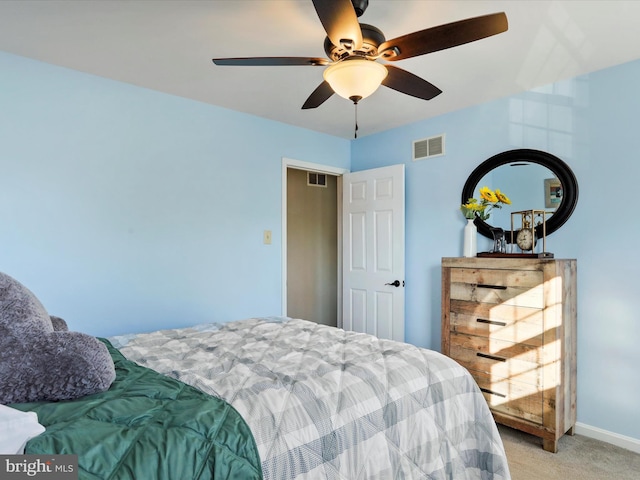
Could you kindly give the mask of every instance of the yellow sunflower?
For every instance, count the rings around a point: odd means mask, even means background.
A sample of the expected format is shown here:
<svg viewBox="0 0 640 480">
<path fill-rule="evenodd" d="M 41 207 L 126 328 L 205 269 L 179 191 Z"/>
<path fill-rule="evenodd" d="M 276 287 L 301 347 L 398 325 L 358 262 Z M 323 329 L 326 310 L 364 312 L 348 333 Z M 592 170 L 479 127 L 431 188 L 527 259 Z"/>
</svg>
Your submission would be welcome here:
<svg viewBox="0 0 640 480">
<path fill-rule="evenodd" d="M 497 198 L 498 202 L 511 205 L 511 203 L 510 199 L 503 193 L 498 189 L 495 190 L 495 195 Z"/>
<path fill-rule="evenodd" d="M 485 186 L 480 189 L 480 195 L 482 199 L 490 203 L 497 203 L 499 200 L 495 192 L 494 192 L 486 186 Z"/>
</svg>

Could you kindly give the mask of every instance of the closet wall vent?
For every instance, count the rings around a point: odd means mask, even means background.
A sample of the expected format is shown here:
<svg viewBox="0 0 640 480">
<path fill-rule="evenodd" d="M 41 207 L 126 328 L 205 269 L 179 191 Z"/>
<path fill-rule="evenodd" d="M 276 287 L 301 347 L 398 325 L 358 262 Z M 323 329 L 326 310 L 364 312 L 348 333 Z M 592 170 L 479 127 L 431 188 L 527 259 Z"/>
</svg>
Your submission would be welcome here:
<svg viewBox="0 0 640 480">
<path fill-rule="evenodd" d="M 313 172 L 307 172 L 307 185 L 317 187 L 327 187 L 327 175 L 325 174 Z"/>
<path fill-rule="evenodd" d="M 428 158 L 439 156 L 443 156 L 445 153 L 445 146 L 444 141 L 445 137 L 444 133 L 436 136 L 414 141 L 413 144 L 413 161 L 422 160 Z"/>
</svg>

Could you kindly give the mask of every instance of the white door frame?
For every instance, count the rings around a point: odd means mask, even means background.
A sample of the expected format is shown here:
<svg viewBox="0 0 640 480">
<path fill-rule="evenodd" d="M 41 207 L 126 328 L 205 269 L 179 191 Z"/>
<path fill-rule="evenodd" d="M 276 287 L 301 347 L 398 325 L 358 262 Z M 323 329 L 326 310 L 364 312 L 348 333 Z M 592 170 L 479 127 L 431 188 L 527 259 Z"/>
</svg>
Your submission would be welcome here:
<svg viewBox="0 0 640 480">
<path fill-rule="evenodd" d="M 287 170 L 291 168 L 320 173 L 330 174 L 337 176 L 337 187 L 338 197 L 337 202 L 338 228 L 336 241 L 338 246 L 337 256 L 338 256 L 337 286 L 338 290 L 337 295 L 337 326 L 342 329 L 342 176 L 350 171 L 347 169 L 282 157 L 282 208 L 281 219 L 282 229 L 281 233 L 282 245 L 282 304 L 281 308 L 283 317 L 287 315 Z"/>
</svg>

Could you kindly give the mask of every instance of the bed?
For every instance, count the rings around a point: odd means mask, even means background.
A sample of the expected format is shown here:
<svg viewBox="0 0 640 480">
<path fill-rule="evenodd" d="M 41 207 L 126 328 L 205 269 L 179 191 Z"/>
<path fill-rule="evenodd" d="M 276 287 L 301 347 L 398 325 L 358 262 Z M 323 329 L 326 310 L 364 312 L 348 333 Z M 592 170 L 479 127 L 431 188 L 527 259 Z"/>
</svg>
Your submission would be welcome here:
<svg viewBox="0 0 640 480">
<path fill-rule="evenodd" d="M 271 317 L 112 337 L 108 340 L 126 359 L 227 402 L 238 412 L 251 430 L 259 456 L 261 473 L 266 480 L 342 479 L 346 480 L 383 479 L 510 479 L 509 469 L 499 433 L 481 392 L 468 372 L 454 361 L 436 352 L 397 342 L 286 317 Z"/>
<path fill-rule="evenodd" d="M 292 318 L 271 317 L 104 338 L 116 368 L 116 379 L 107 391 L 67 401 L 14 404 L 13 409 L 35 412 L 47 431 L 27 442 L 25 454 L 78 454 L 79 480 L 224 479 L 308 480 L 423 479 L 510 479 L 509 471 L 500 436 L 482 394 L 468 372 L 452 360 L 436 352 L 401 343 Z"/>
</svg>

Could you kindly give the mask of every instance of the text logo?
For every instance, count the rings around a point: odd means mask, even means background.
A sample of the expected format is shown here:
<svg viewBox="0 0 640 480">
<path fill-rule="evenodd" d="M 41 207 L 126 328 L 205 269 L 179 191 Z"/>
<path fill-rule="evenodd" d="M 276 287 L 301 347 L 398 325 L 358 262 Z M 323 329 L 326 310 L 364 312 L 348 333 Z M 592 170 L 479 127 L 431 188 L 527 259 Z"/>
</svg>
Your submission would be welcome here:
<svg viewBox="0 0 640 480">
<path fill-rule="evenodd" d="M 78 455 L 0 455 L 0 480 L 22 480 L 26 479 L 59 480 L 78 480 Z"/>
</svg>

